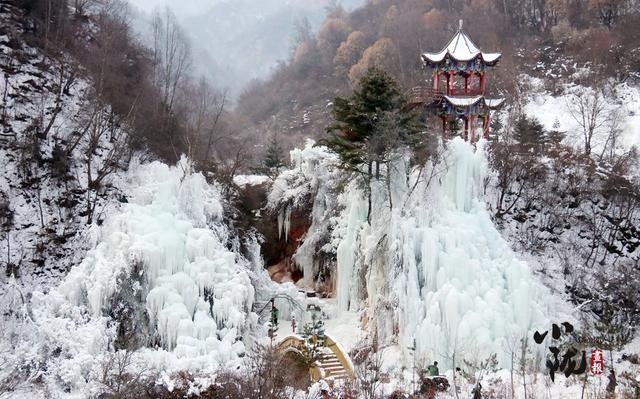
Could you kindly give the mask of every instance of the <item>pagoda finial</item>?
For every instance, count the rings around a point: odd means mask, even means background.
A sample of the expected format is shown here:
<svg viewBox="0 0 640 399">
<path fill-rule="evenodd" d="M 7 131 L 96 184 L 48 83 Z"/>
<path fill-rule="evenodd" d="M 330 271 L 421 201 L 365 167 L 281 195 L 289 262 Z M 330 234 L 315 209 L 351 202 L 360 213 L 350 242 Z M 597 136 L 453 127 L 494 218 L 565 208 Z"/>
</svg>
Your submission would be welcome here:
<svg viewBox="0 0 640 399">
<path fill-rule="evenodd" d="M 463 19 L 460 19 L 459 22 L 459 30 L 462 30 L 463 28 Z"/>
</svg>

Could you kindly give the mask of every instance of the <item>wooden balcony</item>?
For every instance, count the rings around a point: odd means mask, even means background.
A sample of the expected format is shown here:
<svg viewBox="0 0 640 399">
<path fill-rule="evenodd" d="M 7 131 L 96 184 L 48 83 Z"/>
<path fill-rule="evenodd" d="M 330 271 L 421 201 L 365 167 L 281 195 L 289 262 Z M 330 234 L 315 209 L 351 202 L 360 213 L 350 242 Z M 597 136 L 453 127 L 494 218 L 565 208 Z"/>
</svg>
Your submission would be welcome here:
<svg viewBox="0 0 640 399">
<path fill-rule="evenodd" d="M 452 96 L 467 96 L 467 97 L 484 95 L 484 94 L 480 88 L 471 88 L 471 87 L 467 89 L 466 94 L 464 88 L 452 88 L 449 95 Z"/>
<path fill-rule="evenodd" d="M 427 104 L 439 99 L 444 95 L 444 91 L 434 89 L 430 87 L 419 86 L 411 89 L 409 95 L 409 102 L 412 104 Z"/>
<path fill-rule="evenodd" d="M 411 89 L 409 93 L 409 102 L 412 104 L 428 104 L 442 98 L 446 93 L 446 91 L 424 86 L 418 86 Z M 484 94 L 480 88 L 468 88 L 466 94 L 464 88 L 452 88 L 448 95 L 453 96 L 466 96 L 468 97 L 482 95 Z"/>
</svg>

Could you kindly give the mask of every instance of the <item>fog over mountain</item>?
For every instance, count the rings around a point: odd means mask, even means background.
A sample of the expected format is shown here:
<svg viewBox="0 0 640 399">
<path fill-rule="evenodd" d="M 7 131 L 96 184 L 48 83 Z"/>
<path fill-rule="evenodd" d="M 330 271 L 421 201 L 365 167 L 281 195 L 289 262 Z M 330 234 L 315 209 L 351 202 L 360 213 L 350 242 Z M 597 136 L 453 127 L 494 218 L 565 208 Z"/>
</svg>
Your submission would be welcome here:
<svg viewBox="0 0 640 399">
<path fill-rule="evenodd" d="M 278 61 L 287 59 L 290 53 L 292 38 L 296 23 L 306 18 L 313 29 L 317 29 L 325 15 L 326 7 L 334 2 L 327 0 L 186 0 L 178 2 L 171 0 L 130 0 L 131 4 L 144 14 L 150 15 L 155 8 L 170 7 L 177 16 L 191 39 L 195 71 L 206 76 L 217 87 L 229 89 L 232 96 L 236 96 L 248 82 L 255 78 L 266 78 Z M 352 9 L 364 3 L 364 0 L 343 0 L 339 2 L 345 9 Z"/>
</svg>

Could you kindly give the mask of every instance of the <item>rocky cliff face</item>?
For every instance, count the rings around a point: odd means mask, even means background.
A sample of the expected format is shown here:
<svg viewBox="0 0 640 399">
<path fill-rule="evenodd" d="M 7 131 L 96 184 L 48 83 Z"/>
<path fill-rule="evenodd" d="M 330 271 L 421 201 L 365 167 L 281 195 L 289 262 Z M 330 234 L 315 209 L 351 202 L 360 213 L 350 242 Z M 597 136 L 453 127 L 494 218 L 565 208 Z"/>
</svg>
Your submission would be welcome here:
<svg viewBox="0 0 640 399">
<path fill-rule="evenodd" d="M 86 77 L 81 66 L 68 57 L 51 58 L 25 40 L 29 34 L 21 11 L 4 2 L 0 6 L 0 112 L 0 168 L 4 171 L 0 177 L 0 249 L 5 267 L 3 277 L 12 275 L 37 285 L 46 283 L 49 278 L 57 279 L 67 273 L 71 266 L 78 263 L 95 238 L 96 227 L 104 221 L 106 215 L 126 200 L 126 194 L 116 188 L 120 176 L 117 172 L 125 168 L 130 158 L 124 151 L 123 144 L 127 139 L 128 133 L 125 126 L 120 126 L 109 120 L 110 109 L 93 101 L 93 84 Z"/>
</svg>

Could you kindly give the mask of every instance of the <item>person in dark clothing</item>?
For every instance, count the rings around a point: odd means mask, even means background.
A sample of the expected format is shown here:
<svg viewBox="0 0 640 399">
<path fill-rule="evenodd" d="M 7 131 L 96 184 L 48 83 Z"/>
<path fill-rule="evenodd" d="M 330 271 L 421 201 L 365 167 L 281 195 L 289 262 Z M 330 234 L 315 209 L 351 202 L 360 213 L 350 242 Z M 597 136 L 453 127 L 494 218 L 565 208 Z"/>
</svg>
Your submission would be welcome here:
<svg viewBox="0 0 640 399">
<path fill-rule="evenodd" d="M 615 393 L 615 389 L 617 385 L 617 380 L 615 374 L 613 370 L 612 369 L 608 377 L 608 381 L 609 381 L 607 385 L 606 390 L 608 394 L 607 396 L 609 399 L 609 397 L 613 398 Z"/>
<path fill-rule="evenodd" d="M 279 311 L 275 304 L 274 298 L 272 298 L 271 301 L 272 306 L 271 315 L 271 323 L 273 327 L 277 327 L 278 325 L 278 319 L 279 319 L 278 315 Z"/>
<path fill-rule="evenodd" d="M 437 361 L 433 361 L 435 362 L 427 368 L 429 376 L 438 376 L 439 374 L 438 363 Z"/>
<path fill-rule="evenodd" d="M 472 391 L 473 397 L 471 398 L 476 399 L 482 399 L 481 393 L 482 387 L 479 381 Z"/>
</svg>

